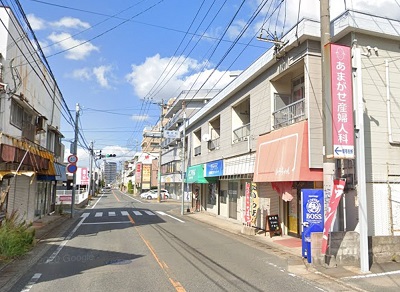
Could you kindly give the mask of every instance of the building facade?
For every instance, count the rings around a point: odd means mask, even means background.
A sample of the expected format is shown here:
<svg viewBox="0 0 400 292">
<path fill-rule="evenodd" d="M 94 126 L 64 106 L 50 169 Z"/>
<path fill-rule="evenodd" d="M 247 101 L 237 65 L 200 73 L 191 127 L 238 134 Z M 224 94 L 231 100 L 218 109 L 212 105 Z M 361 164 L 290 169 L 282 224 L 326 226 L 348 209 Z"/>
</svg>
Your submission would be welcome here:
<svg viewBox="0 0 400 292">
<path fill-rule="evenodd" d="M 65 176 L 65 166 L 61 165 L 63 161 L 64 148 L 61 142 L 62 135 L 60 129 L 61 110 L 63 106 L 63 97 L 50 70 L 37 50 L 37 44 L 32 44 L 29 37 L 32 33 L 24 29 L 9 7 L 0 7 L 0 17 L 4 25 L 0 27 L 0 147 L 0 186 L 2 193 L 0 203 L 0 213 L 17 211 L 22 219 L 30 222 L 53 211 L 55 207 L 55 199 L 56 181 Z"/>
<path fill-rule="evenodd" d="M 251 225 L 265 230 L 265 216 L 277 214 L 281 222 L 283 233 L 297 237 L 301 236 L 302 189 L 323 189 L 323 153 L 324 127 L 322 87 L 320 31 L 319 20 L 303 19 L 282 38 L 282 44 L 271 48 L 189 119 L 184 128 L 187 145 L 185 149 L 186 175 L 185 183 L 192 192 L 199 191 L 201 210 L 245 223 L 246 210 L 246 194 L 252 193 Z M 352 71 L 358 73 L 353 75 L 353 104 L 361 96 L 364 121 L 365 148 L 365 162 L 368 232 L 370 236 L 383 236 L 398 235 L 400 231 L 399 179 L 400 169 L 400 129 L 396 126 L 400 121 L 400 108 L 394 98 L 400 93 L 398 82 L 400 72 L 399 21 L 387 19 L 352 11 L 347 11 L 331 22 L 332 43 L 350 48 L 352 61 L 357 53 L 361 64 L 351 63 Z M 355 231 L 359 230 L 357 180 L 356 158 L 335 159 L 335 178 L 346 179 L 345 194 L 339 206 L 334 230 Z"/>
</svg>

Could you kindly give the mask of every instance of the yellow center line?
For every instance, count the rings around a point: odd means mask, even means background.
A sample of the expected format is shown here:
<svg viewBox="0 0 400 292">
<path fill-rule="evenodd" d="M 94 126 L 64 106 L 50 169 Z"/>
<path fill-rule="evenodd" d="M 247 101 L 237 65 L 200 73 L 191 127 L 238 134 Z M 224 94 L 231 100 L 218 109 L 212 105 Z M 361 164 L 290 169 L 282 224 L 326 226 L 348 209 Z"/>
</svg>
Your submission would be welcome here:
<svg viewBox="0 0 400 292">
<path fill-rule="evenodd" d="M 114 192 L 112 192 L 117 201 L 120 202 L 120 201 L 117 196 L 116 196 Z"/>
<path fill-rule="evenodd" d="M 132 217 L 128 214 L 129 221 L 133 224 L 135 224 L 135 222 Z"/>
<path fill-rule="evenodd" d="M 179 281 L 174 280 L 170 274 L 169 269 L 166 263 L 160 260 L 156 253 L 154 249 L 151 245 L 142 235 L 137 227 L 135 227 L 139 235 L 148 248 L 158 264 L 165 273 L 167 276 L 170 282 L 177 292 L 186 292 L 185 288 L 182 285 Z"/>
</svg>

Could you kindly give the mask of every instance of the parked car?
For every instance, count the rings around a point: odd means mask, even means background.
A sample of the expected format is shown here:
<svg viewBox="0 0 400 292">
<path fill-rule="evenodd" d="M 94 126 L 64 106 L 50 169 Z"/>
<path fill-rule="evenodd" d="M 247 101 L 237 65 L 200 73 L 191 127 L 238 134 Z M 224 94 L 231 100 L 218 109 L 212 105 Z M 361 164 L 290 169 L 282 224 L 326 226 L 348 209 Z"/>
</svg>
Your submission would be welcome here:
<svg viewBox="0 0 400 292">
<path fill-rule="evenodd" d="M 144 199 L 149 199 L 149 200 L 153 199 L 157 199 L 158 197 L 158 191 L 157 189 L 154 189 L 141 193 L 140 197 Z M 168 199 L 170 196 L 169 192 L 166 190 L 165 189 L 161 189 L 161 198 L 164 199 Z"/>
</svg>

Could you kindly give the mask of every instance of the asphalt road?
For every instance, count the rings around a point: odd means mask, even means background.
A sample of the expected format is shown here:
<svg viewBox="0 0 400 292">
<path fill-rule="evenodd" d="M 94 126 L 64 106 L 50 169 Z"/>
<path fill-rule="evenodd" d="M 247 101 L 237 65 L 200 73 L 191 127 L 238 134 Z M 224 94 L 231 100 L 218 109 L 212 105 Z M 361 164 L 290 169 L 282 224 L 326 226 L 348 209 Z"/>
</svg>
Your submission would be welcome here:
<svg viewBox="0 0 400 292">
<path fill-rule="evenodd" d="M 52 245 L 45 255 L 39 259 L 9 291 L 230 291 L 334 291 L 323 284 L 288 273 L 286 259 L 264 251 L 254 246 L 247 244 L 233 235 L 218 230 L 200 222 L 193 221 L 170 210 L 178 208 L 177 204 L 135 199 L 114 189 L 111 194 L 104 195 L 83 211 L 77 221 L 66 233 L 66 237 L 48 239 L 46 244 Z"/>
</svg>

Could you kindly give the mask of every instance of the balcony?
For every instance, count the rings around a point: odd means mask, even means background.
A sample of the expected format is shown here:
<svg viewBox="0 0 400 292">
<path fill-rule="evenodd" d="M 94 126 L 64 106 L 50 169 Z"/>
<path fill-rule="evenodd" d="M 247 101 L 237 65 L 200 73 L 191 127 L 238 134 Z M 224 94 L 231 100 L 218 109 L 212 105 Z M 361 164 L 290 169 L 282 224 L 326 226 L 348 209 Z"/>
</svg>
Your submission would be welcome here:
<svg viewBox="0 0 400 292">
<path fill-rule="evenodd" d="M 250 134 L 250 123 L 247 124 L 242 126 L 238 128 L 233 131 L 233 142 L 234 144 L 242 141 L 247 141 Z"/>
<path fill-rule="evenodd" d="M 304 98 L 302 99 L 297 101 L 279 109 L 274 112 L 273 111 L 274 123 L 274 129 L 276 129 L 284 127 L 300 121 L 305 119 L 305 100 Z"/>
<path fill-rule="evenodd" d="M 198 147 L 194 147 L 194 156 L 202 155 L 201 154 L 201 146 L 196 146 Z"/>
<path fill-rule="evenodd" d="M 208 141 L 208 148 L 210 151 L 217 150 L 219 149 L 220 143 L 220 139 L 218 136 L 218 138 Z"/>
</svg>

